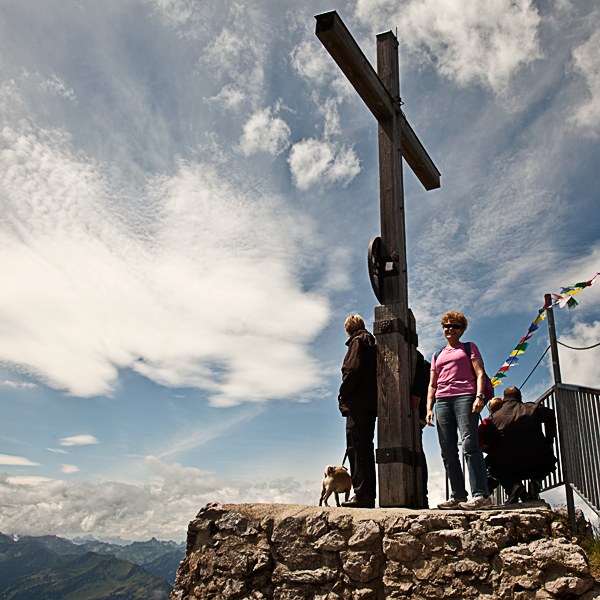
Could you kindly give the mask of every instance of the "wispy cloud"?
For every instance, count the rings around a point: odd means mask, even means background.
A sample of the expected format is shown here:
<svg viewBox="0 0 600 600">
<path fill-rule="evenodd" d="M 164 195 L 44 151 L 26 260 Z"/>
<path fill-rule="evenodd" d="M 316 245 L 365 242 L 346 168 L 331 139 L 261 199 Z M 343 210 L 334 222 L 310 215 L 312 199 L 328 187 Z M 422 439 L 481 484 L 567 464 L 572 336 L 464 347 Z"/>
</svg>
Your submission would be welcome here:
<svg viewBox="0 0 600 600">
<path fill-rule="evenodd" d="M 600 356 L 600 346 L 586 350 L 574 350 L 559 345 L 559 354 L 561 366 L 561 373 L 565 373 L 564 382 L 587 387 L 600 388 L 600 372 L 597 367 Z M 600 321 L 596 321 L 591 324 L 581 322 L 577 323 L 568 331 L 559 336 L 559 341 L 574 348 L 585 348 L 600 343 Z"/>
<path fill-rule="evenodd" d="M 77 466 L 69 464 L 63 464 L 61 467 L 61 472 L 67 474 L 71 474 L 79 472 L 80 470 Z"/>
<path fill-rule="evenodd" d="M 238 96 L 235 103 L 230 103 L 230 107 L 240 105 L 239 98 L 240 94 L 254 106 L 258 105 L 264 90 L 265 70 L 265 62 L 267 47 L 263 29 L 264 18 L 261 7 L 252 4 L 233 4 L 229 6 L 229 18 L 218 34 L 211 37 L 200 58 L 200 64 L 205 67 L 209 67 L 211 76 L 224 84 L 220 94 L 227 87 L 230 98 Z"/>
<path fill-rule="evenodd" d="M 16 389 L 30 389 L 38 387 L 36 384 L 29 382 L 14 382 L 9 380 L 5 380 L 1 382 L 0 381 L 0 385 Z"/>
<path fill-rule="evenodd" d="M 573 117 L 573 120 L 588 133 L 595 133 L 597 136 L 600 123 L 600 65 L 598 59 L 600 55 L 600 31 L 595 31 L 587 41 L 577 47 L 573 50 L 574 69 L 583 76 L 589 89 L 590 98 L 583 102 Z"/>
<path fill-rule="evenodd" d="M 209 27 L 210 19 L 215 10 L 215 3 L 204 0 L 145 0 L 143 1 L 152 6 L 155 12 L 166 25 L 172 28 L 182 37 L 195 38 L 203 37 Z"/>
<path fill-rule="evenodd" d="M 60 97 L 67 100 L 75 102 L 77 100 L 74 90 L 70 87 L 59 77 L 55 73 L 51 73 L 48 77 L 44 77 L 41 73 L 28 73 L 26 70 L 23 74 L 23 78 L 31 78 L 38 85 L 40 89 L 47 92 L 52 95 Z"/>
<path fill-rule="evenodd" d="M 129 229 L 128 221 L 111 209 L 110 182 L 97 164 L 72 151 L 68 137 L 59 131 L 44 130 L 29 123 L 11 124 L 5 112 L 0 165 L 3 245 L 0 260 L 6 291 L 0 300 L 2 335 L 0 342 L 0 359 L 25 368 L 51 386 L 83 397 L 110 393 L 119 368 L 131 368 L 162 385 L 199 387 L 209 390 L 216 405 L 294 396 L 320 384 L 319 365 L 308 355 L 307 346 L 329 317 L 328 301 L 324 296 L 304 291 L 297 273 L 315 257 L 319 242 L 310 219 L 287 207 L 282 199 L 258 188 L 253 182 L 207 165 L 182 161 L 176 173 L 155 176 L 147 185 L 146 213 Z M 324 168 L 331 180 L 346 181 L 357 162 L 350 151 L 341 152 Z"/>
<path fill-rule="evenodd" d="M 314 34 L 311 30 L 310 37 L 304 39 L 291 50 L 290 57 L 292 66 L 296 72 L 313 86 L 321 87 L 326 86 L 337 93 L 338 97 L 342 98 L 354 92 L 350 84 L 337 65 L 319 41 L 314 39 Z"/>
<path fill-rule="evenodd" d="M 223 436 L 243 423 L 248 423 L 259 415 L 265 412 L 266 408 L 263 404 L 252 404 L 238 409 L 234 415 L 228 414 L 220 414 L 216 420 L 209 420 L 201 425 L 185 426 L 178 430 L 173 432 L 172 438 L 158 454 L 159 459 L 203 446 L 212 440 Z"/>
<path fill-rule="evenodd" d="M 358 19 L 378 30 L 398 25 L 400 40 L 415 54 L 428 61 L 443 75 L 462 85 L 477 83 L 488 86 L 498 93 L 505 88 L 511 76 L 521 67 L 541 57 L 538 39 L 538 28 L 541 20 L 537 9 L 531 0 L 512 2 L 508 0 L 465 0 L 453 1 L 423 0 L 407 0 L 397 3 L 392 3 L 385 0 L 357 0 L 355 14 Z"/>
<path fill-rule="evenodd" d="M 40 463 L 34 462 L 28 459 L 23 457 L 0 454 L 0 465 L 19 466 L 40 466 Z"/>
<path fill-rule="evenodd" d="M 65 454 L 69 454 L 66 450 L 55 448 L 46 448 L 46 450 L 47 450 L 54 453 Z"/>
<path fill-rule="evenodd" d="M 60 444 L 67 447 L 71 446 L 92 445 L 101 443 L 92 435 L 87 434 L 78 435 L 68 437 L 60 439 Z"/>
</svg>

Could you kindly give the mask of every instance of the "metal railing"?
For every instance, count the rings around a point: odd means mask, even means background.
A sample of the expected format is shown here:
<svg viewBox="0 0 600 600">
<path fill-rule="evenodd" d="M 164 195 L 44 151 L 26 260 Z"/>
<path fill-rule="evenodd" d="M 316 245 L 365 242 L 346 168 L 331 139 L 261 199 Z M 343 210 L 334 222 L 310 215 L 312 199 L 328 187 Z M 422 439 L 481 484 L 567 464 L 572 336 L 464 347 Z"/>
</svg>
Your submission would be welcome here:
<svg viewBox="0 0 600 600">
<path fill-rule="evenodd" d="M 557 384 L 557 416 L 561 455 L 561 463 L 565 485 L 569 485 L 596 514 L 600 516 L 600 390 L 564 384 Z"/>
<path fill-rule="evenodd" d="M 556 469 L 542 481 L 541 492 L 548 491 L 563 485 L 566 487 L 567 505 L 571 526 L 575 526 L 575 516 L 571 490 L 575 491 L 600 518 L 600 390 L 559 383 L 553 386 L 535 401 L 554 410 L 557 418 L 557 436 L 554 440 L 553 447 L 557 462 Z M 500 487 L 494 493 L 494 504 L 499 505 L 506 501 L 506 495 Z M 447 483 L 447 497 L 449 492 Z"/>
<path fill-rule="evenodd" d="M 553 450 L 557 460 L 556 469 L 543 480 L 541 486 L 541 491 L 549 491 L 564 484 L 563 470 L 562 465 L 563 463 L 560 442 L 560 433 L 553 441 Z M 554 385 L 535 401 L 536 404 L 541 404 L 553 410 L 557 415 L 556 398 L 556 387 Z M 557 428 L 560 426 L 557 422 Z"/>
</svg>

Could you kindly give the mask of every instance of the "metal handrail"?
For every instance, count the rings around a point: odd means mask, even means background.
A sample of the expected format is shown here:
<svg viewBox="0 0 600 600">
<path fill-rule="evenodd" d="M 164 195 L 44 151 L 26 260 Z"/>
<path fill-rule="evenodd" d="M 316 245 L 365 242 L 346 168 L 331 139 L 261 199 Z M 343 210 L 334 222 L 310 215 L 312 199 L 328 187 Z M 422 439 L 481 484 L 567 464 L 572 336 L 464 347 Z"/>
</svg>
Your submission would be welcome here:
<svg viewBox="0 0 600 600">
<path fill-rule="evenodd" d="M 558 434 L 552 443 L 557 462 L 556 469 L 543 480 L 541 486 L 542 493 L 564 485 L 575 491 L 588 506 L 600 517 L 600 390 L 586 387 L 558 383 L 541 395 L 535 402 L 551 408 L 556 413 Z M 495 504 L 502 504 L 507 499 L 504 491 L 499 488 L 494 494 Z M 571 502 L 567 501 L 571 524 L 575 523 L 574 509 Z"/>
</svg>

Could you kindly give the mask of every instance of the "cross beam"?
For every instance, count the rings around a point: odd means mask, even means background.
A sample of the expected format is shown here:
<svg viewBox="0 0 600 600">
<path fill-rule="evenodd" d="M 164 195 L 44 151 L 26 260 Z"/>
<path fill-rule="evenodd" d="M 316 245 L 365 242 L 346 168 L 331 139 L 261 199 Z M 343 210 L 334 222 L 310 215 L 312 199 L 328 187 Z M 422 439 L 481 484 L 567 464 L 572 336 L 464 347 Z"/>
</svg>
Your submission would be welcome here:
<svg viewBox="0 0 600 600">
<path fill-rule="evenodd" d="M 427 191 L 440 188 L 440 173 L 419 140 L 400 109 L 400 99 L 392 97 L 335 10 L 315 16 L 317 24 L 315 33 L 378 121 L 389 118 L 398 112 L 400 121 L 402 155 Z"/>
<path fill-rule="evenodd" d="M 381 279 L 379 289 L 380 306 L 375 307 L 374 333 L 377 339 L 378 423 L 377 458 L 379 478 L 379 503 L 382 507 L 422 505 L 422 452 L 418 411 L 412 410 L 410 392 L 416 360 L 415 320 L 408 306 L 407 272 L 402 166 L 402 156 L 427 190 L 440 188 L 440 174 L 402 113 L 399 90 L 398 43 L 395 36 L 390 32 L 377 35 L 377 74 L 336 12 L 332 11 L 317 16 L 316 34 L 378 121 L 381 232 L 380 249 L 394 267 L 389 275 Z"/>
</svg>

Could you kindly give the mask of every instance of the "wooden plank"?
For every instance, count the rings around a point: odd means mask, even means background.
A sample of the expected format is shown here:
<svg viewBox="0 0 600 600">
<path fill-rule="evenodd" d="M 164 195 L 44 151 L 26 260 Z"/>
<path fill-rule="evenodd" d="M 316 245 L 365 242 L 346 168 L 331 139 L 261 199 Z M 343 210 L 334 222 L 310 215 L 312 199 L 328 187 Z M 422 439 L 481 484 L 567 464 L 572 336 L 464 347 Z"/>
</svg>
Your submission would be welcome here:
<svg viewBox="0 0 600 600">
<path fill-rule="evenodd" d="M 403 113 L 400 113 L 400 124 L 402 135 L 402 155 L 405 160 L 427 191 L 440 188 L 441 186 L 440 178 L 441 174 L 435 165 L 411 127 Z"/>
<path fill-rule="evenodd" d="M 416 438 L 415 418 L 410 406 L 411 362 L 412 348 L 399 332 L 376 334 L 378 350 L 378 427 L 377 448 L 403 447 L 420 451 L 420 437 Z M 383 507 L 417 506 L 422 502 L 421 481 L 422 469 L 403 462 L 378 463 L 379 505 Z M 401 302 L 375 307 L 375 320 L 390 320 L 407 311 Z"/>
<path fill-rule="evenodd" d="M 378 121 L 380 204 L 380 223 L 382 244 L 396 264 L 400 276 L 384 278 L 382 285 L 382 304 L 401 302 L 405 312 L 400 317 L 404 324 L 408 322 L 408 304 L 406 268 L 405 226 L 403 199 L 403 185 L 401 155 L 401 137 L 396 114 L 391 118 Z M 399 81 L 397 41 L 392 33 L 377 35 L 377 74 L 391 92 L 399 90 Z"/>
<path fill-rule="evenodd" d="M 316 31 L 317 36 L 378 121 L 391 118 L 397 111 L 400 115 L 403 148 L 402 155 L 427 191 L 440 188 L 440 173 L 429 156 L 393 97 L 399 98 L 399 89 L 390 89 L 379 77 L 335 10 L 315 16 L 317 22 Z M 394 35 L 390 32 L 381 35 Z"/>
<path fill-rule="evenodd" d="M 316 29 L 317 36 L 373 114 L 379 120 L 394 116 L 394 101 L 336 11 L 332 11 L 314 16 L 317 22 Z"/>
</svg>

